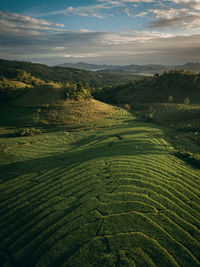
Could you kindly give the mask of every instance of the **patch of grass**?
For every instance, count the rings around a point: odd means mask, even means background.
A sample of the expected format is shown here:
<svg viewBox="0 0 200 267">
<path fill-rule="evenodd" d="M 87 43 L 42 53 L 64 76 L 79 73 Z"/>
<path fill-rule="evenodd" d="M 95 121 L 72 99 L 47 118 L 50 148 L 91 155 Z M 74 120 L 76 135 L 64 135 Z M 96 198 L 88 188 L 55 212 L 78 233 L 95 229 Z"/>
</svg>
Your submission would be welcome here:
<svg viewBox="0 0 200 267">
<path fill-rule="evenodd" d="M 39 122 L 39 118 L 38 109 L 34 107 L 21 107 L 10 105 L 1 104 L 0 107 L 0 115 L 1 113 L 0 120 L 0 125 L 3 126 L 22 127 L 31 127 L 37 125 Z"/>
</svg>

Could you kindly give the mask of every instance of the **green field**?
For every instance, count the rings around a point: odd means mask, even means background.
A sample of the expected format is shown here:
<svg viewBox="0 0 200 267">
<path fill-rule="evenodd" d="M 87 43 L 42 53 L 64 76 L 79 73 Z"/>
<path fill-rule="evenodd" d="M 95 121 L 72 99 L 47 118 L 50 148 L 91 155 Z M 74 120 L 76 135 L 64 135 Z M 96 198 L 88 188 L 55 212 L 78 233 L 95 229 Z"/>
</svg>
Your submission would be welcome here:
<svg viewBox="0 0 200 267">
<path fill-rule="evenodd" d="M 9 116 L 17 110 L 23 120 L 16 123 L 24 126 L 27 119 L 31 122 L 37 124 L 38 120 L 37 113 L 34 108 L 13 107 L 13 109 L 4 107 L 4 118 L 1 117 L 0 140 L 0 157 L 1 161 L 0 174 L 0 261 L 3 266 L 88 266 L 200 266 L 200 170 L 178 158 L 174 154 L 174 148 L 166 137 L 176 130 L 136 120 L 135 116 L 123 110 L 119 110 L 108 118 L 101 119 L 101 124 L 91 126 L 86 129 L 52 128 L 44 129 L 41 135 L 22 137 L 13 136 L 14 128 L 10 127 Z"/>
</svg>

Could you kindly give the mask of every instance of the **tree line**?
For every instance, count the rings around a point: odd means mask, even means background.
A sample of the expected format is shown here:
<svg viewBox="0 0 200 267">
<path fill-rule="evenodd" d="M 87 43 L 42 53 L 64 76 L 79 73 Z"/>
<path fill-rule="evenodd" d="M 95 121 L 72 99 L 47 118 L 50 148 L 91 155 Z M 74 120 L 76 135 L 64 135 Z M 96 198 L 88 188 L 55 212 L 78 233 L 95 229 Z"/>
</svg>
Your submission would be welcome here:
<svg viewBox="0 0 200 267">
<path fill-rule="evenodd" d="M 115 104 L 131 104 L 135 103 L 164 102 L 171 102 L 180 103 L 187 102 L 192 100 L 196 100 L 196 96 L 200 91 L 200 73 L 198 74 L 182 70 L 173 70 L 169 71 L 166 71 L 162 74 L 156 74 L 153 76 L 135 80 L 125 84 L 110 86 L 105 87 L 94 92 L 94 97 L 100 100 Z"/>
</svg>

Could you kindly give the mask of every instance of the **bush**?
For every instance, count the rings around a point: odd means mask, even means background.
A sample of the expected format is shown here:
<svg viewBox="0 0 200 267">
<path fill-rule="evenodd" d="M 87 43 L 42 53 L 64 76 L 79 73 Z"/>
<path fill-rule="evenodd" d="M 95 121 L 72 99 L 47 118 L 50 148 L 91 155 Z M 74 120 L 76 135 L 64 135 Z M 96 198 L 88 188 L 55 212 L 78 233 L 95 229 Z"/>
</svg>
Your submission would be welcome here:
<svg viewBox="0 0 200 267">
<path fill-rule="evenodd" d="M 187 96 L 184 100 L 184 103 L 188 105 L 189 103 L 190 105 L 190 100 Z"/>
<path fill-rule="evenodd" d="M 172 103 L 173 101 L 173 96 L 169 96 L 168 98 L 168 102 Z"/>
<path fill-rule="evenodd" d="M 126 109 L 128 112 L 131 108 L 129 104 L 125 104 L 123 105 L 124 109 Z"/>
<path fill-rule="evenodd" d="M 175 153 L 175 155 L 189 163 L 199 168 L 200 168 L 200 154 L 198 153 L 194 153 L 184 150 L 177 150 Z"/>
<path fill-rule="evenodd" d="M 34 128 L 22 128 L 18 129 L 15 133 L 16 133 L 16 136 L 21 136 L 19 137 L 24 136 L 35 136 L 37 134 L 41 134 L 41 131 L 40 130 L 33 127 Z"/>
</svg>

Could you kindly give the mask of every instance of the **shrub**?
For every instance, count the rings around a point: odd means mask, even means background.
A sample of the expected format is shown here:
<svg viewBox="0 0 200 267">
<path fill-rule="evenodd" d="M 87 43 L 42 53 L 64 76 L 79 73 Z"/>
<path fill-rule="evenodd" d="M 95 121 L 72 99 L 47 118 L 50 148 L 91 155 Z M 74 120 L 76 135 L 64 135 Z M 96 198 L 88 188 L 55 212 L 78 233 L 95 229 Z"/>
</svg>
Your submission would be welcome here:
<svg viewBox="0 0 200 267">
<path fill-rule="evenodd" d="M 16 136 L 21 136 L 19 137 L 24 136 L 35 136 L 37 134 L 41 134 L 41 131 L 40 130 L 33 127 L 34 128 L 22 128 L 18 129 L 15 133 L 16 133 Z"/>
<path fill-rule="evenodd" d="M 188 105 L 189 103 L 190 105 L 190 100 L 187 96 L 184 100 L 184 103 Z"/>
<path fill-rule="evenodd" d="M 126 109 L 128 112 L 131 108 L 129 104 L 125 104 L 123 105 L 124 109 Z"/>
<path fill-rule="evenodd" d="M 200 154 L 198 153 L 194 153 L 184 150 L 177 150 L 175 153 L 175 155 L 189 163 L 199 168 L 200 168 Z"/>
<path fill-rule="evenodd" d="M 168 102 L 172 103 L 173 101 L 173 96 L 169 96 L 168 98 Z"/>
</svg>

